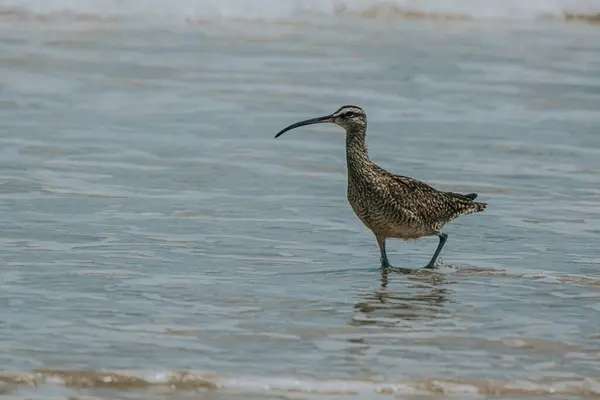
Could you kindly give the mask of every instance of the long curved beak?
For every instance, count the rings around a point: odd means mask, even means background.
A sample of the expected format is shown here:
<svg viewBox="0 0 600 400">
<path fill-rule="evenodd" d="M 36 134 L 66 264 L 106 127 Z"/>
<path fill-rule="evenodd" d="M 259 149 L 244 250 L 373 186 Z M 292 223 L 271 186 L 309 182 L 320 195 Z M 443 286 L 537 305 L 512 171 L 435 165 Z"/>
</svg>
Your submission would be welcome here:
<svg viewBox="0 0 600 400">
<path fill-rule="evenodd" d="M 320 123 L 324 123 L 333 122 L 334 118 L 333 115 L 329 115 L 321 117 L 315 118 L 314 118 L 298 122 L 291 125 L 285 128 L 275 135 L 275 138 L 277 138 L 287 131 L 303 126 L 308 125 Z"/>
</svg>

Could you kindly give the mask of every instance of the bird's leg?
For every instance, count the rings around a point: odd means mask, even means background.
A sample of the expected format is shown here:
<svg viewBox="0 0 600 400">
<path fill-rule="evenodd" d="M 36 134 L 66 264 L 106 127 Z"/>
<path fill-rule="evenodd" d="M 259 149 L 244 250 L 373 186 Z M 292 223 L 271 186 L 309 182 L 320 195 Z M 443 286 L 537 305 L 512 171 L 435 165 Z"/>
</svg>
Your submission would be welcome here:
<svg viewBox="0 0 600 400">
<path fill-rule="evenodd" d="M 448 235 L 442 232 L 436 233 L 436 234 L 439 238 L 439 243 L 435 252 L 431 260 L 430 261 L 424 268 L 431 269 L 435 269 L 435 263 L 443 247 L 447 240 L 448 236 Z"/>
<path fill-rule="evenodd" d="M 375 235 L 380 249 L 381 255 L 381 267 L 384 268 L 391 268 L 391 265 L 388 260 L 385 248 L 385 237 L 377 235 Z"/>
</svg>

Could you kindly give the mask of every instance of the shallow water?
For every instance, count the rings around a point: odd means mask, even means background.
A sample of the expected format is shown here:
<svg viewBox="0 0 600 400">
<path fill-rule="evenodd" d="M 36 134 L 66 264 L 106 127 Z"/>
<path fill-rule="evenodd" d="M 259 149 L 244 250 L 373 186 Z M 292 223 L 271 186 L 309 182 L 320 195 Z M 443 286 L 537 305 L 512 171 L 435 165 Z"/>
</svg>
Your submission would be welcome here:
<svg viewBox="0 0 600 400">
<path fill-rule="evenodd" d="M 476 22 L 340 20 L 336 22 L 300 23 L 217 22 L 174 26 L 144 26 L 81 21 L 70 24 L 5 21 L 0 27 L 0 241 L 0 306 L 0 392 L 15 398 L 236 399 L 271 398 L 373 398 L 434 399 L 448 395 L 502 398 L 591 398 L 600 396 L 599 162 L 600 46 L 596 27 L 558 23 L 487 24 Z M 344 139 L 341 129 L 333 126 L 310 126 L 273 140 L 275 132 L 295 121 L 328 113 L 347 103 L 363 106 L 369 115 L 368 143 L 372 160 L 393 172 L 413 176 L 450 191 L 478 192 L 488 210 L 452 222 L 445 229 L 449 236 L 438 272 L 381 276 L 376 241 L 356 218 L 346 200 Z M 389 241 L 389 256 L 394 265 L 414 269 L 426 263 L 438 242 L 430 238 L 414 242 Z"/>
</svg>

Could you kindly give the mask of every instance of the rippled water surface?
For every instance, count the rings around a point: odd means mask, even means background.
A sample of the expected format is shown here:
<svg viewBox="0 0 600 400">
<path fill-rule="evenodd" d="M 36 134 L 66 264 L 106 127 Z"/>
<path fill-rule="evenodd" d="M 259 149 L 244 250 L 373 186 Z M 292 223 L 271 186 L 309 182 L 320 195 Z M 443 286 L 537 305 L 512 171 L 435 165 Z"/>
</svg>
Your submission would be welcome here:
<svg viewBox="0 0 600 400">
<path fill-rule="evenodd" d="M 596 27 L 558 23 L 513 24 L 425 21 L 340 20 L 336 22 L 264 23 L 218 22 L 162 27 L 85 22 L 4 22 L 0 27 L 0 350 L 0 392 L 15 398 L 239 399 L 280 398 L 373 398 L 434 399 L 447 395 L 504 398 L 591 398 L 600 396 L 600 206 L 600 74 L 600 44 Z M 381 275 L 375 237 L 357 220 L 346 200 L 346 171 L 343 132 L 339 127 L 320 125 L 295 130 L 275 140 L 272 135 L 292 122 L 332 112 L 344 103 L 362 105 L 369 117 L 368 144 L 372 160 L 393 172 L 413 176 L 445 190 L 476 192 L 488 205 L 486 212 L 464 217 L 447 225 L 448 239 L 438 272 Z M 428 238 L 415 242 L 389 241 L 389 256 L 394 265 L 414 269 L 428 262 L 438 240 Z"/>
</svg>

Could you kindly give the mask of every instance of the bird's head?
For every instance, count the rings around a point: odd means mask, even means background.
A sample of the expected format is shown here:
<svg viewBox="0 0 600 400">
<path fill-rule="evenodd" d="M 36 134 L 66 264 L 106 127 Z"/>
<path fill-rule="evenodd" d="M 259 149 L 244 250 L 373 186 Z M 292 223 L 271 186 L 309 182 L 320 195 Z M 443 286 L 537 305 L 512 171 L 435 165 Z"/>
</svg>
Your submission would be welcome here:
<svg viewBox="0 0 600 400">
<path fill-rule="evenodd" d="M 334 123 L 342 127 L 348 132 L 356 130 L 357 131 L 364 131 L 366 124 L 366 114 L 363 109 L 357 106 L 346 105 L 341 107 L 333 113 L 322 117 L 313 118 L 295 123 L 281 130 L 275 137 L 276 138 L 280 136 L 284 133 L 292 129 L 302 126 L 320 123 Z"/>
</svg>

